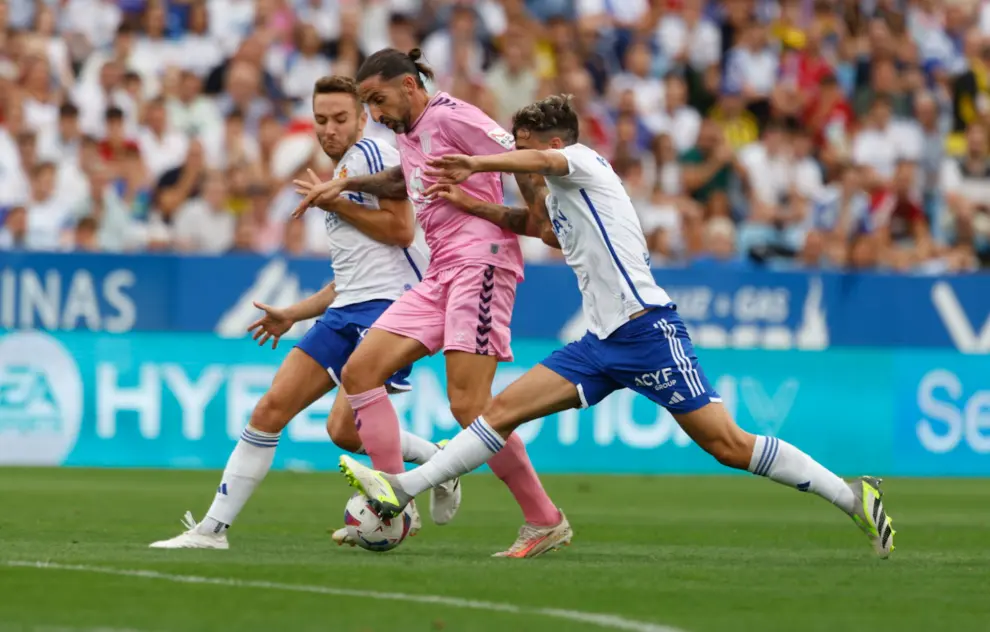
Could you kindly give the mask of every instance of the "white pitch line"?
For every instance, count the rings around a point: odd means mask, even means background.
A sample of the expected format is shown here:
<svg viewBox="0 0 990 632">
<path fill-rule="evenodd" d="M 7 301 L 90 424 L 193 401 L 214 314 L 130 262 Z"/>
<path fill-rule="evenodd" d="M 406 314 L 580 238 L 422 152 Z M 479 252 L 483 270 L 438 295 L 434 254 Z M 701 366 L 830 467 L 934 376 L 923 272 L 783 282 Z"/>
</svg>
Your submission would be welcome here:
<svg viewBox="0 0 990 632">
<path fill-rule="evenodd" d="M 451 607 L 508 613 L 525 616 L 539 616 L 574 621 L 610 629 L 632 632 L 686 632 L 675 627 L 627 619 L 617 615 L 592 613 L 562 609 L 525 607 L 502 603 L 463 599 L 452 597 L 371 591 L 312 585 L 303 585 L 241 579 L 168 574 L 150 570 L 128 569 L 82 565 L 73 565 L 50 562 L 6 561 L 1 564 L 8 567 L 87 572 L 100 574 L 163 580 L 176 583 L 216 585 L 230 587 L 253 588 L 360 598 L 447 606 Z"/>
</svg>

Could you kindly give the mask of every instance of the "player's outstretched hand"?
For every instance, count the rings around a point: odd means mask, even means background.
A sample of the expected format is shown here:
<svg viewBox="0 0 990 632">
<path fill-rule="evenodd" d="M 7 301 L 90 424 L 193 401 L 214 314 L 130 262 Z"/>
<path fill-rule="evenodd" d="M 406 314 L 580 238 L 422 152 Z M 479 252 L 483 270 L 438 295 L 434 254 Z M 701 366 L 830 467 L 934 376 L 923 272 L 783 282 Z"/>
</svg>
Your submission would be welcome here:
<svg viewBox="0 0 990 632">
<path fill-rule="evenodd" d="M 427 177 L 436 178 L 439 184 L 458 184 L 463 182 L 474 173 L 474 162 L 471 156 L 454 154 L 440 157 L 428 161 L 429 166 L 434 169 L 424 173 Z"/>
<path fill-rule="evenodd" d="M 292 213 L 292 218 L 299 218 L 311 207 L 329 203 L 336 199 L 344 189 L 344 179 L 334 179 L 322 182 L 312 169 L 308 170 L 309 179 L 298 179 L 293 181 L 297 193 L 305 197 Z"/>
<path fill-rule="evenodd" d="M 454 184 L 437 183 L 431 186 L 425 192 L 426 198 L 438 197 L 447 200 L 456 206 L 466 211 L 471 211 L 475 203 L 480 200 L 468 194 L 460 187 Z"/>
<path fill-rule="evenodd" d="M 247 331 L 253 334 L 252 338 L 258 342 L 259 346 L 264 346 L 268 340 L 272 339 L 272 349 L 276 349 L 279 340 L 295 323 L 284 308 L 278 308 L 257 302 L 253 302 L 255 307 L 264 311 L 264 315 L 248 327 Z"/>
</svg>

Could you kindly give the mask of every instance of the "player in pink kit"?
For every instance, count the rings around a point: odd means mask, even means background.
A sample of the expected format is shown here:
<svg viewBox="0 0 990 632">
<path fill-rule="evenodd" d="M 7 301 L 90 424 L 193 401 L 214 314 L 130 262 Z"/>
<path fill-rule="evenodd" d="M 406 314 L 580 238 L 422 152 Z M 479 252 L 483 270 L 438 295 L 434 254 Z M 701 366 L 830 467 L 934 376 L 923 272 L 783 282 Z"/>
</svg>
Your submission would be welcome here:
<svg viewBox="0 0 990 632">
<path fill-rule="evenodd" d="M 361 97 L 369 105 L 372 117 L 396 133 L 402 166 L 373 175 L 329 181 L 312 189 L 296 212 L 334 199 L 344 191 L 367 193 L 382 198 L 410 198 L 430 249 L 430 264 L 422 282 L 402 295 L 377 321 L 343 369 L 342 382 L 356 416 L 356 424 L 363 446 L 377 469 L 395 474 L 403 471 L 398 419 L 383 385 L 399 369 L 442 349 L 445 353 L 451 411 L 462 427 L 468 427 L 491 401 L 491 387 L 498 361 L 512 361 L 509 327 L 517 283 L 522 280 L 523 262 L 516 234 L 462 211 L 443 198 L 426 198 L 425 191 L 436 182 L 425 175 L 430 159 L 450 154 L 489 155 L 514 149 L 513 137 L 475 107 L 441 92 L 431 98 L 421 77 L 433 78 L 431 70 L 419 61 L 419 49 L 407 53 L 386 48 L 370 56 L 356 73 Z M 569 543 L 573 533 L 563 513 L 551 502 L 535 473 L 520 439 L 513 434 L 506 447 L 488 463 L 492 470 L 510 489 L 523 511 L 525 522 L 514 545 L 495 556 L 531 558 Z M 461 185 L 470 195 L 491 203 L 502 204 L 503 196 L 500 174 L 475 174 Z M 525 196 L 533 192 L 528 180 L 520 181 Z"/>
</svg>

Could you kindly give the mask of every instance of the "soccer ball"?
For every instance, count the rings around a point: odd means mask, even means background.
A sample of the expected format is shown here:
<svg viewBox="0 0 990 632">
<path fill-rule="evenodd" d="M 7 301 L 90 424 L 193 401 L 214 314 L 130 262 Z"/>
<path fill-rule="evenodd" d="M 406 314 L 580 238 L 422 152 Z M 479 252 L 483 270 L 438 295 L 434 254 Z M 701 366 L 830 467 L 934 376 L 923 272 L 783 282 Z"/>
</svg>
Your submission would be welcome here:
<svg viewBox="0 0 990 632">
<path fill-rule="evenodd" d="M 391 550 L 398 546 L 408 535 L 413 521 L 408 507 L 404 509 L 400 516 L 390 519 L 383 519 L 377 515 L 364 495 L 357 493 L 350 498 L 345 507 L 344 516 L 345 527 L 354 541 L 362 548 L 370 551 L 383 552 Z"/>
</svg>

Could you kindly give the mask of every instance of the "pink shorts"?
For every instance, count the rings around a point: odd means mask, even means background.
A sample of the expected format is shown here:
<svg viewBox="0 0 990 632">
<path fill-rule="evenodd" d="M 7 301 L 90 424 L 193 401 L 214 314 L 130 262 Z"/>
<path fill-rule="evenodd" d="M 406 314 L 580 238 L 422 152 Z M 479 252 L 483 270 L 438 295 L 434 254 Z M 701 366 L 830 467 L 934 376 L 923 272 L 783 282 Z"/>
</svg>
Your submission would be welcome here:
<svg viewBox="0 0 990 632">
<path fill-rule="evenodd" d="M 419 341 L 434 355 L 439 349 L 495 356 L 501 361 L 512 361 L 510 325 L 517 284 L 515 272 L 483 264 L 469 264 L 430 274 L 414 287 L 406 292 L 381 315 L 372 327 Z"/>
</svg>

